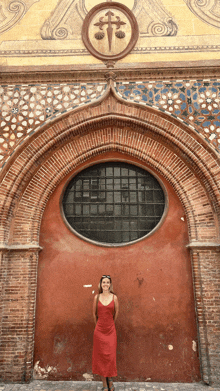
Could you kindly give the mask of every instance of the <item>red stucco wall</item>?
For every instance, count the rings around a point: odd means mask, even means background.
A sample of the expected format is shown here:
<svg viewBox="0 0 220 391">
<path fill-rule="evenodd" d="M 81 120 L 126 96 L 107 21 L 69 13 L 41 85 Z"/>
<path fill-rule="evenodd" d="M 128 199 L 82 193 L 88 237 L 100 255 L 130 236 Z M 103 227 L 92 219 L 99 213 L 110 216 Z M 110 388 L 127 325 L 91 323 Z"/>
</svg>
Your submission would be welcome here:
<svg viewBox="0 0 220 391">
<path fill-rule="evenodd" d="M 91 374 L 92 341 L 94 326 L 92 318 L 92 304 L 100 276 L 104 273 L 111 274 L 115 291 L 119 299 L 120 311 L 117 323 L 118 347 L 117 351 L 118 373 L 118 380 L 183 381 L 188 382 L 200 380 L 198 353 L 195 349 L 197 337 L 190 258 L 186 245 L 188 243 L 187 224 L 182 206 L 172 187 L 161 177 L 167 191 L 169 203 L 168 212 L 160 228 L 152 235 L 134 244 L 115 248 L 104 247 L 92 244 L 79 238 L 66 227 L 60 212 L 60 199 L 65 185 L 72 173 L 64 179 L 50 198 L 45 210 L 41 227 L 40 244 L 43 248 L 40 254 L 38 276 L 37 306 L 36 311 L 35 354 L 34 362 L 45 369 L 48 379 L 72 379 L 83 380 L 83 374 Z M 101 158 L 120 158 L 119 155 L 107 154 Z M 97 158 L 92 162 L 99 162 Z M 93 285 L 85 288 L 84 285 Z M 125 154 L 120 157 L 125 159 Z"/>
</svg>

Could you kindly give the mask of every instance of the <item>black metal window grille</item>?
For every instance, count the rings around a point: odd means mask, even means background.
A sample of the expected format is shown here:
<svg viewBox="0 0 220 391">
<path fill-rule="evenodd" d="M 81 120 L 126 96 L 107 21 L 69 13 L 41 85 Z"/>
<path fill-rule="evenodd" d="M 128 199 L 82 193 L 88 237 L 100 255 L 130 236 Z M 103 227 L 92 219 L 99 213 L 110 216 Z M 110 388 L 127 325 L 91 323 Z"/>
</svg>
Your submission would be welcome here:
<svg viewBox="0 0 220 391">
<path fill-rule="evenodd" d="M 155 177 L 148 172 L 136 166 L 124 163 L 114 163 L 110 162 L 96 165 L 88 168 L 81 172 L 73 178 L 67 187 L 63 199 L 63 209 L 65 217 L 71 227 L 80 234 L 89 239 L 103 243 L 114 244 L 119 244 L 134 241 L 148 234 L 154 229 L 161 219 L 164 212 L 165 204 L 165 198 L 163 190 Z"/>
</svg>

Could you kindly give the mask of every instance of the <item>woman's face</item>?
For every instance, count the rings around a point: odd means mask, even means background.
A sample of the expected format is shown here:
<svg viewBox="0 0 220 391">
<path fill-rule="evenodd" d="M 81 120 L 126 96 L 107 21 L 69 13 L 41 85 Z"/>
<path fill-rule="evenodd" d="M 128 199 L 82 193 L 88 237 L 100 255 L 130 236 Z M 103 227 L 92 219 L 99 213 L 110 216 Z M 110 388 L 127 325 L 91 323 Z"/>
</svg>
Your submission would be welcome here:
<svg viewBox="0 0 220 391">
<path fill-rule="evenodd" d="M 111 284 L 110 279 L 106 278 L 104 278 L 101 283 L 101 285 L 103 292 L 109 291 L 110 287 Z"/>
</svg>

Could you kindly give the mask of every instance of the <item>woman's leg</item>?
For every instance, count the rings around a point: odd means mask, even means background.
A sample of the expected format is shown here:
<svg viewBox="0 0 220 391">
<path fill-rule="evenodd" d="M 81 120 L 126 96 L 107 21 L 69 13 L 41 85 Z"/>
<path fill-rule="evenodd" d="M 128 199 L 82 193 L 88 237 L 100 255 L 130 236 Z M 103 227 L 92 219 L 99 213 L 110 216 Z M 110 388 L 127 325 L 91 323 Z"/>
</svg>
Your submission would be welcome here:
<svg viewBox="0 0 220 391">
<path fill-rule="evenodd" d="M 106 377 L 101 377 L 103 384 L 103 388 L 107 388 L 108 389 L 107 381 Z"/>
<path fill-rule="evenodd" d="M 113 379 L 112 378 L 108 378 L 108 385 L 109 391 L 114 391 L 115 389 L 113 383 Z"/>
</svg>

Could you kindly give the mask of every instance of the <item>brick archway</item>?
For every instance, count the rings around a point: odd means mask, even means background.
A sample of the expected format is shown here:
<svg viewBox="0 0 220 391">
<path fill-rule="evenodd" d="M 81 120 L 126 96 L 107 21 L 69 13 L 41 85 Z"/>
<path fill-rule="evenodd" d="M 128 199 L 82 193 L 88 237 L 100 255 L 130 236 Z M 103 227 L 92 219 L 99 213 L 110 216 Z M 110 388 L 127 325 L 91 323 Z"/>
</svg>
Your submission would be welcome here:
<svg viewBox="0 0 220 391">
<path fill-rule="evenodd" d="M 150 108 L 144 108 L 139 105 L 124 102 L 110 90 L 105 95 L 99 105 L 89 105 L 66 116 L 51 126 L 42 129 L 25 142 L 7 164 L 2 173 L 2 181 L 1 192 L 3 200 L 1 211 L 1 215 L 5 223 L 1 231 L 1 242 L 13 242 L 13 238 L 8 234 L 11 230 L 11 216 L 17 208 L 21 198 L 30 180 L 41 165 L 60 148 L 67 144 L 68 140 L 77 140 L 84 135 L 93 133 L 99 129 L 120 127 L 121 131 L 126 129 L 126 133 L 117 135 L 115 140 L 110 138 L 110 131 L 100 143 L 91 141 L 88 147 L 81 148 L 85 160 L 89 155 L 99 153 L 99 148 L 110 148 L 103 145 L 111 144 L 115 148 L 121 144 L 127 151 L 137 150 L 138 157 L 145 159 L 145 149 L 144 142 L 139 141 L 139 137 L 147 136 L 165 146 L 181 159 L 183 165 L 189 167 L 202 184 L 209 199 L 209 204 L 218 219 L 220 198 L 219 193 L 219 181 L 218 158 L 204 140 L 192 130 L 177 121 L 157 112 Z M 132 141 L 129 131 L 136 136 Z M 154 152 L 153 159 L 157 159 Z M 181 182 L 181 177 L 177 182 Z"/>
<path fill-rule="evenodd" d="M 208 282 L 205 275 L 197 266 L 203 262 L 211 269 L 217 260 L 218 240 L 218 228 L 220 199 L 218 186 L 220 175 L 217 158 L 209 148 L 195 133 L 184 126 L 151 109 L 144 109 L 137 105 L 128 104 L 118 99 L 110 89 L 97 106 L 90 106 L 72 113 L 52 125 L 40 131 L 24 144 L 13 158 L 6 166 L 3 173 L 1 196 L 3 201 L 1 215 L 4 220 L 1 233 L 3 267 L 12 277 L 10 282 L 3 272 L 5 286 L 12 286 L 16 293 L 17 300 L 21 297 L 15 287 L 18 275 L 23 287 L 23 310 L 20 321 L 21 341 L 5 347 L 6 351 L 2 353 L 5 362 L 2 378 L 13 380 L 30 379 L 32 369 L 34 317 L 36 282 L 36 273 L 39 244 L 39 233 L 41 220 L 45 206 L 50 195 L 65 175 L 80 164 L 92 158 L 112 150 L 120 152 L 126 156 L 132 156 L 154 168 L 171 183 L 182 202 L 187 216 L 194 271 L 195 289 L 198 313 L 202 370 L 204 380 L 209 382 L 216 377 L 212 364 L 211 348 L 207 353 L 207 340 L 212 334 L 212 328 L 207 329 L 204 319 L 210 316 L 209 310 L 204 307 L 201 313 L 202 290 Z M 6 334 L 6 329 L 12 327 L 12 340 L 17 332 L 13 327 L 15 320 L 12 314 L 13 303 L 6 309 L 3 302 L 3 311 L 1 330 L 3 339 Z M 12 291 L 5 289 L 2 298 L 7 301 Z M 19 354 L 15 357 L 15 347 Z M 213 348 L 216 343 L 213 338 Z"/>
<path fill-rule="evenodd" d="M 24 244 L 31 243 L 38 244 L 39 228 L 43 211 L 48 198 L 62 178 L 75 167 L 81 163 L 93 157 L 104 153 L 111 150 L 121 152 L 133 156 L 155 168 L 166 178 L 170 181 L 178 194 L 185 208 L 189 224 L 189 233 L 192 241 L 217 239 L 216 225 L 212 206 L 205 190 L 198 179 L 195 173 L 186 165 L 182 159 L 164 144 L 149 136 L 135 131 L 131 128 L 115 127 L 110 127 L 112 126 L 89 132 L 83 135 L 75 137 L 69 142 L 62 144 L 59 149 L 55 150 L 41 165 L 27 186 L 18 205 L 14 222 L 10 232 L 10 238 L 13 243 L 20 243 Z M 209 218 L 209 226 L 204 230 L 202 225 L 204 210 Z M 200 207 L 197 203 L 197 194 L 199 194 L 199 203 L 203 205 L 202 214 L 202 220 Z M 38 194 L 33 201 L 31 195 Z"/>
</svg>

